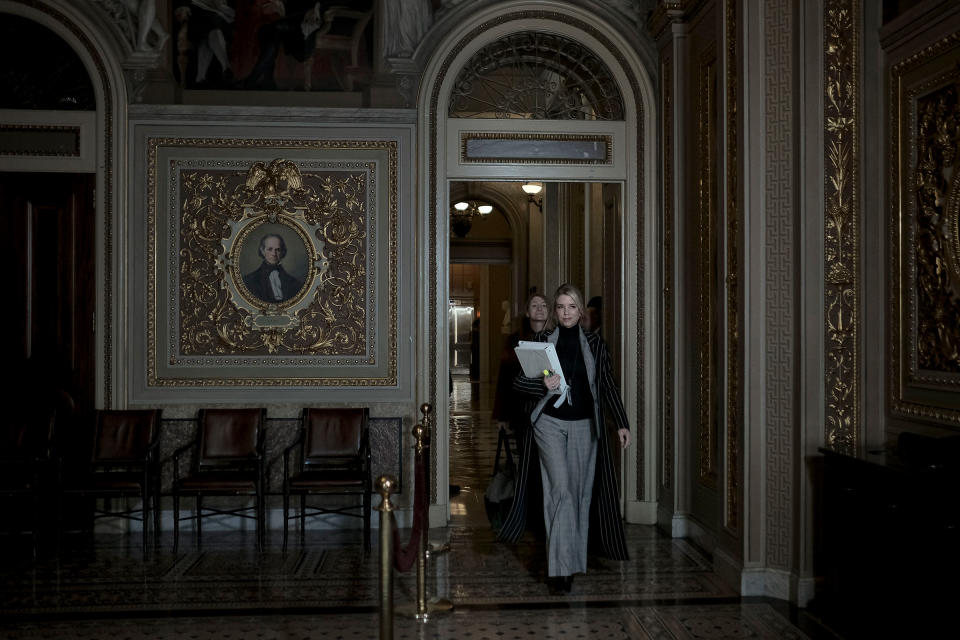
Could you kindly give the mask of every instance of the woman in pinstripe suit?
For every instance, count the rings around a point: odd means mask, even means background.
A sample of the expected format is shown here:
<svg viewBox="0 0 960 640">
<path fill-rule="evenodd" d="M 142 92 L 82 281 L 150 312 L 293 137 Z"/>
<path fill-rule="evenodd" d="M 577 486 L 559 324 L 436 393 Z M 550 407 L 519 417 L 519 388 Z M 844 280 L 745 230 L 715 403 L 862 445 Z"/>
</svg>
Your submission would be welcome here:
<svg viewBox="0 0 960 640">
<path fill-rule="evenodd" d="M 555 344 L 567 386 L 567 395 L 560 395 L 561 377 L 555 374 L 529 378 L 520 373 L 514 380 L 515 391 L 538 399 L 531 416 L 533 439 L 539 452 L 544 500 L 544 521 L 547 539 L 548 581 L 553 593 L 570 591 L 574 574 L 586 572 L 588 533 L 592 530 L 602 552 L 611 558 L 626 559 L 627 555 L 612 464 L 604 427 L 602 403 L 607 405 L 622 447 L 630 446 L 630 433 L 625 411 L 613 378 L 608 349 L 598 334 L 582 331 L 579 322 L 585 311 L 582 294 L 576 287 L 565 283 L 558 288 L 554 300 L 555 331 L 536 334 L 534 339 Z M 500 532 L 501 539 L 515 541 L 523 532 L 522 514 L 525 510 L 524 486 L 529 469 L 529 460 L 522 460 L 517 494 L 511 513 Z"/>
</svg>

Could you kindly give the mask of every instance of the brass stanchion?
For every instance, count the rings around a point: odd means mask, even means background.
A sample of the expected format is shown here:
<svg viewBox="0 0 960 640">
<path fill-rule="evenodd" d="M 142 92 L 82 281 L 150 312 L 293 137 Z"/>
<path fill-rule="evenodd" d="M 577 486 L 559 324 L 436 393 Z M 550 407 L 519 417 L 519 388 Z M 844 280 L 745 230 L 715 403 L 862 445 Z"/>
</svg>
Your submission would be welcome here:
<svg viewBox="0 0 960 640">
<path fill-rule="evenodd" d="M 425 445 L 430 445 L 431 422 L 432 406 L 428 403 L 424 403 L 420 406 L 420 410 L 423 415 L 422 423 L 424 428 L 424 439 Z M 449 552 L 451 547 L 449 543 L 444 543 L 426 542 L 425 556 L 428 558 L 432 556 L 444 553 Z M 429 473 L 429 460 L 425 458 L 424 461 L 427 479 L 431 477 Z M 424 527 L 425 533 L 428 528 L 429 515 L 425 517 Z M 425 456 L 427 455 L 425 448 L 421 453 Z M 417 437 L 416 431 L 413 436 Z"/>
<path fill-rule="evenodd" d="M 417 570 L 417 600 L 415 613 L 405 606 L 399 611 L 405 615 L 410 615 L 420 621 L 425 621 L 432 615 L 451 611 L 454 605 L 447 599 L 437 599 L 428 602 L 426 595 L 426 576 L 427 540 L 429 529 L 429 510 L 426 504 L 421 517 L 421 531 L 418 543 Z M 425 402 L 420 408 L 423 418 L 423 422 L 414 426 L 413 433 L 416 441 L 415 450 L 416 460 L 420 462 L 423 468 L 427 469 L 427 461 L 425 457 L 425 448 L 429 440 L 429 418 L 432 408 Z M 415 487 L 415 490 L 427 491 L 425 487 Z"/>
<path fill-rule="evenodd" d="M 397 483 L 395 478 L 389 475 L 379 476 L 376 482 L 376 490 L 381 494 L 382 502 L 375 509 L 380 511 L 379 527 L 380 535 L 380 565 L 379 569 L 380 585 L 380 640 L 393 640 L 393 566 L 392 513 L 394 508 L 390 501 L 390 495 L 396 489 Z"/>
</svg>

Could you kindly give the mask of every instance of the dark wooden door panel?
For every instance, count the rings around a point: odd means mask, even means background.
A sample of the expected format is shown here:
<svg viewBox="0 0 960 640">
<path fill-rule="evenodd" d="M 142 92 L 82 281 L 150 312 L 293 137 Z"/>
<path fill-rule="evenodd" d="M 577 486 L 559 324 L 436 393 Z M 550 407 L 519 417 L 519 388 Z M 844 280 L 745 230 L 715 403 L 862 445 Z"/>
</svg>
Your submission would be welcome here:
<svg viewBox="0 0 960 640">
<path fill-rule="evenodd" d="M 24 375 L 40 376 L 37 382 L 46 387 L 57 387 L 67 391 L 73 398 L 79 416 L 93 409 L 95 380 L 94 339 L 95 281 L 94 176 L 82 174 L 28 174 L 0 173 L 0 215 L 4 238 L 8 240 L 8 307 L 3 315 L 11 362 L 22 363 Z"/>
</svg>

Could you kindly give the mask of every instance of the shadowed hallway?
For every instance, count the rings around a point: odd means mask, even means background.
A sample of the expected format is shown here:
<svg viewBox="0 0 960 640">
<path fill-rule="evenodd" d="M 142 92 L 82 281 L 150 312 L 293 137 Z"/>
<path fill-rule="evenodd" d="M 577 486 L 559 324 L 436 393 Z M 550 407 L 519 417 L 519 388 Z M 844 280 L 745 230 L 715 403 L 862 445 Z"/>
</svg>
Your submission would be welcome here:
<svg viewBox="0 0 960 640">
<path fill-rule="evenodd" d="M 207 532 L 199 549 L 190 541 L 173 554 L 171 534 L 164 533 L 158 549 L 142 556 L 137 535 L 65 536 L 59 555 L 49 539 L 37 561 L 30 560 L 29 536 L 6 536 L 0 575 L 0 636 L 13 640 L 125 638 L 375 638 L 378 626 L 378 552 L 364 557 L 355 532 L 337 533 L 313 529 L 302 547 L 294 543 L 287 554 L 281 553 L 279 532 L 271 531 L 265 553 L 257 554 L 252 534 Z M 542 546 L 529 534 L 516 547 L 496 542 L 484 513 L 483 496 L 496 445 L 495 425 L 489 419 L 491 385 L 468 382 L 456 378 L 452 406 L 451 483 L 460 485 L 460 493 L 451 500 L 451 526 L 430 531 L 433 542 L 450 542 L 451 552 L 433 557 L 428 564 L 427 596 L 452 600 L 455 611 L 422 624 L 400 615 L 395 618 L 395 638 L 573 638 L 831 638 L 804 614 L 780 601 L 760 598 L 741 598 L 713 572 L 710 558 L 687 540 L 667 538 L 652 526 L 626 525 L 631 561 L 622 563 L 591 557 L 587 574 L 577 578 L 571 595 L 551 596 L 544 583 L 545 561 Z M 416 601 L 415 573 L 396 575 L 394 600 L 397 610 Z"/>
</svg>

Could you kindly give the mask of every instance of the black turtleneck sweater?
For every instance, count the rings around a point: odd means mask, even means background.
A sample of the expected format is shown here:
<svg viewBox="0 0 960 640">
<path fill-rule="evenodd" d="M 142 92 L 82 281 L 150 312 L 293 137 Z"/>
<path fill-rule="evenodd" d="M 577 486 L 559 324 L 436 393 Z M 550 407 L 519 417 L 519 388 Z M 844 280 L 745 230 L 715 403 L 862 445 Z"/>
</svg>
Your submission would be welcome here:
<svg viewBox="0 0 960 640">
<path fill-rule="evenodd" d="M 545 405 L 543 412 L 553 417 L 564 420 L 577 420 L 593 418 L 593 400 L 589 386 L 589 380 L 582 352 L 580 341 L 580 327 L 577 325 L 571 328 L 557 326 L 558 336 L 556 347 L 559 361 L 570 389 L 568 393 L 568 399 L 559 407 L 555 409 L 556 396 L 552 396 Z"/>
</svg>

